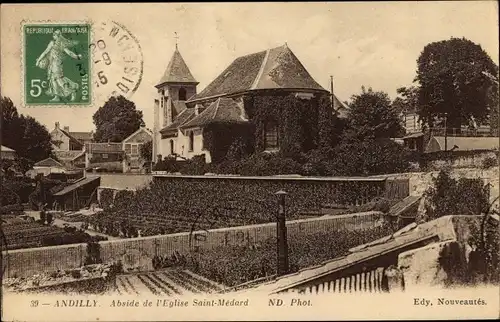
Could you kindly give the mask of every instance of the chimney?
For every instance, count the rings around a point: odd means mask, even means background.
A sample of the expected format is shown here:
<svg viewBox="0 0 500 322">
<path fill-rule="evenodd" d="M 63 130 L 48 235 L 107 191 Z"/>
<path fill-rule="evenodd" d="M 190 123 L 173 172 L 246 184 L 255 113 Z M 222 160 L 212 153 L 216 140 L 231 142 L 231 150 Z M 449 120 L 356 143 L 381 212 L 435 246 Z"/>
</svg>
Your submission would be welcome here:
<svg viewBox="0 0 500 322">
<path fill-rule="evenodd" d="M 198 104 L 196 104 L 195 107 L 195 115 L 199 115 L 200 113 L 201 106 Z"/>
<path fill-rule="evenodd" d="M 59 129 L 60 127 L 60 123 L 59 122 L 55 122 L 55 129 Z"/>
<path fill-rule="evenodd" d="M 64 126 L 64 131 L 69 132 L 69 126 Z"/>
</svg>

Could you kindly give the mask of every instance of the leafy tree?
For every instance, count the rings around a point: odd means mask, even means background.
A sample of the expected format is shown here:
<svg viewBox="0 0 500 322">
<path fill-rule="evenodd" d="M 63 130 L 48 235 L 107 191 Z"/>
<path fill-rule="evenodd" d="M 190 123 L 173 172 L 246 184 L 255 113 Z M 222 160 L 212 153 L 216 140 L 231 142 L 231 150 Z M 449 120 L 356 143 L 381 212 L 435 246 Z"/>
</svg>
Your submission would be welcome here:
<svg viewBox="0 0 500 322">
<path fill-rule="evenodd" d="M 21 144 L 18 151 L 19 155 L 34 161 L 40 161 L 50 156 L 52 151 L 51 136 L 47 129 L 35 119 L 30 116 L 22 116 L 20 117 L 22 126 L 22 137 Z"/>
<path fill-rule="evenodd" d="M 489 106 L 491 107 L 490 111 L 489 122 L 490 128 L 492 133 L 494 133 L 498 136 L 498 130 L 500 125 L 499 112 L 500 105 L 499 104 L 499 95 L 498 86 L 493 86 L 496 84 L 492 84 L 490 88 L 488 99 L 489 99 Z"/>
<path fill-rule="evenodd" d="M 451 39 L 431 43 L 425 46 L 417 61 L 418 66 L 416 80 L 420 85 L 418 98 L 419 108 L 418 112 L 424 124 L 430 126 L 441 126 L 446 112 L 447 128 L 460 128 L 462 124 L 468 124 L 472 117 L 479 123 L 486 121 L 490 112 L 489 96 L 490 88 L 493 84 L 482 72 L 487 72 L 494 75 L 498 75 L 498 68 L 486 52 L 477 44 L 464 38 L 451 38 Z M 494 90 L 498 93 L 498 84 Z"/>
<path fill-rule="evenodd" d="M 414 86 L 408 87 L 402 87 L 397 89 L 397 93 L 399 96 L 393 101 L 392 106 L 395 111 L 399 114 L 403 114 L 407 113 L 416 112 L 418 108 L 418 88 Z"/>
<path fill-rule="evenodd" d="M 140 155 L 142 159 L 148 162 L 151 162 L 152 160 L 152 141 L 149 141 L 141 145 L 140 146 Z"/>
<path fill-rule="evenodd" d="M 17 163 L 21 166 L 22 170 L 28 170 L 33 163 L 44 159 L 50 156 L 52 151 L 51 136 L 45 127 L 32 117 L 19 114 L 16 107 L 10 99 L 6 97 L 1 97 L 2 123 L 1 131 L 2 141 L 2 145 L 6 146 L 15 150 L 18 157 Z"/>
<path fill-rule="evenodd" d="M 16 150 L 19 145 L 20 137 L 21 121 L 17 109 L 13 103 L 10 98 L 1 96 L 1 102 L 2 124 L 1 131 L 2 145 L 3 145 Z"/>
<path fill-rule="evenodd" d="M 344 140 L 335 148 L 328 164 L 329 172 L 334 175 L 349 176 L 359 176 L 390 173 L 404 172 L 408 170 L 410 163 L 410 151 L 406 150 L 403 146 L 387 138 L 380 139 L 348 140 Z"/>
<path fill-rule="evenodd" d="M 481 215 L 489 205 L 489 194 L 488 187 L 484 186 L 483 182 L 480 178 L 474 179 L 461 178 L 457 180 L 453 178 L 448 170 L 441 170 L 436 178 L 433 179 L 433 185 L 424 194 L 427 200 L 427 204 L 426 219 L 430 220 L 448 215 Z"/>
<path fill-rule="evenodd" d="M 325 95 L 320 97 L 318 106 L 319 110 L 318 117 L 318 134 L 319 139 L 318 146 L 321 149 L 325 149 L 333 147 L 337 143 L 339 135 L 339 126 L 339 121 L 332 109 L 331 102 L 331 98 Z"/>
<path fill-rule="evenodd" d="M 352 95 L 352 102 L 350 105 L 349 122 L 347 131 L 343 134 L 345 138 L 351 137 L 359 140 L 397 137 L 403 133 L 403 128 L 398 113 L 392 108 L 388 93 L 374 91 L 370 88 L 367 90 L 362 86 L 362 94 Z"/>
<path fill-rule="evenodd" d="M 93 120 L 96 127 L 96 131 L 94 139 L 97 142 L 120 142 L 139 129 L 139 127 L 144 125 L 143 116 L 142 111 L 138 111 L 134 102 L 128 100 L 122 96 L 112 97 L 103 105 L 99 108 L 93 116 Z"/>
</svg>

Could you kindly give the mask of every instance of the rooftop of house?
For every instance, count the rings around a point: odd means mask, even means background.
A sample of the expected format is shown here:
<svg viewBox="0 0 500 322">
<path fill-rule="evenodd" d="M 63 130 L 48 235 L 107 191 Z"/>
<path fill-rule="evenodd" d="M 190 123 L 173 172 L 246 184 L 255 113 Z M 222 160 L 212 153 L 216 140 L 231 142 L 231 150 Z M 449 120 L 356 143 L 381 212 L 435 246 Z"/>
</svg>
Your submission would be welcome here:
<svg viewBox="0 0 500 322">
<path fill-rule="evenodd" d="M 499 137 L 459 137 L 449 136 L 446 138 L 443 136 L 433 136 L 429 141 L 425 149 L 426 153 L 436 152 L 445 150 L 445 144 L 448 151 L 475 151 L 498 150 L 500 141 Z"/>
<path fill-rule="evenodd" d="M 0 151 L 3 152 L 14 152 L 16 151 L 8 147 L 1 145 L 1 149 Z"/>
<path fill-rule="evenodd" d="M 55 150 L 53 152 L 58 159 L 64 162 L 65 161 L 71 161 L 83 155 L 85 152 L 80 150 L 72 151 L 61 151 Z"/>
<path fill-rule="evenodd" d="M 35 167 L 57 167 L 61 168 L 64 167 L 64 165 L 50 157 L 43 160 L 39 161 L 34 164 Z"/>
<path fill-rule="evenodd" d="M 349 114 L 350 108 L 347 104 L 338 99 L 338 98 L 334 93 L 333 95 L 333 105 L 335 110 L 337 114 L 340 118 L 347 118 Z"/>
<path fill-rule="evenodd" d="M 146 133 L 147 136 L 152 137 L 153 134 L 151 130 L 143 126 L 140 127 L 134 132 L 122 141 L 122 143 L 125 143 L 131 139 L 135 137 L 139 134 L 142 133 Z"/>
<path fill-rule="evenodd" d="M 189 99 L 188 102 L 193 102 L 209 98 L 214 98 L 231 94 L 253 90 L 272 89 L 291 89 L 315 91 L 321 91 L 326 92 L 326 90 L 315 81 L 295 55 L 286 44 L 279 47 L 269 49 L 237 58 L 216 78 L 202 91 Z"/>
<path fill-rule="evenodd" d="M 70 133 L 68 125 L 61 129 L 59 122 L 56 122 L 55 125 L 54 131 L 60 130 L 58 131 L 60 131 L 69 138 L 71 142 L 75 144 L 82 145 L 87 142 L 91 141 L 93 136 L 93 132 L 71 132 Z"/>
<path fill-rule="evenodd" d="M 100 181 L 100 176 L 96 177 L 88 177 L 82 178 L 76 181 L 72 184 L 65 187 L 63 189 L 56 193 L 54 193 L 54 196 L 63 196 L 70 192 L 71 192 L 79 188 L 92 183 L 96 181 L 98 181 L 97 185 L 99 185 Z"/>
<path fill-rule="evenodd" d="M 79 141 L 83 143 L 87 141 L 91 141 L 93 137 L 93 132 L 69 132 L 69 134 Z"/>
<path fill-rule="evenodd" d="M 110 142 L 108 143 L 89 143 L 85 144 L 85 148 L 86 152 L 91 153 L 123 153 L 123 146 L 121 142 L 119 143 L 114 142 Z"/>
</svg>

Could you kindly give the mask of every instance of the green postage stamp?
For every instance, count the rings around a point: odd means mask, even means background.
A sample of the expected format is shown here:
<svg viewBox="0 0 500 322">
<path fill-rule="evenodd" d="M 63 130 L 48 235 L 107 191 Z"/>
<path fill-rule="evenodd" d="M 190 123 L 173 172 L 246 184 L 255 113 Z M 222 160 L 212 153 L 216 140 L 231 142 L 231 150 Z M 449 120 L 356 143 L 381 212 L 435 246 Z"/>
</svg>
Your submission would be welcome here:
<svg viewBox="0 0 500 322">
<path fill-rule="evenodd" d="M 24 99 L 26 106 L 45 105 L 88 105 L 92 102 L 90 60 L 89 49 L 91 32 L 89 24 L 41 24 L 27 24 L 23 26 L 24 46 L 24 55 L 23 59 L 24 71 Z"/>
</svg>

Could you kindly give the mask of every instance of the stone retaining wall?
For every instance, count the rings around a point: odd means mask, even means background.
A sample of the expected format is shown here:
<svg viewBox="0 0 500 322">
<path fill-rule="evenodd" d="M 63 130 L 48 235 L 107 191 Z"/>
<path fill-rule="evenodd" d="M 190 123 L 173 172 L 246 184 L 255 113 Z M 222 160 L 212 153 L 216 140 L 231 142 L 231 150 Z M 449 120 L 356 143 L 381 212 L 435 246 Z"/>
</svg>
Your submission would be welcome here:
<svg viewBox="0 0 500 322">
<path fill-rule="evenodd" d="M 100 242 L 101 247 L 100 253 L 103 263 L 122 261 L 124 268 L 133 271 L 147 271 L 152 269 L 152 258 L 156 255 L 169 256 L 175 252 L 182 254 L 188 254 L 192 251 L 237 245 L 255 245 L 276 235 L 276 223 L 265 224 L 216 229 L 205 231 L 188 232 L 166 235 L 114 240 Z M 23 249 L 6 252 L 2 252 L 2 267 L 5 271 L 5 277 L 21 277 L 30 276 L 41 272 L 72 269 L 82 266 L 87 255 L 86 244 L 73 244 L 59 246 Z M 380 212 L 367 212 L 363 213 L 336 216 L 327 216 L 310 219 L 287 221 L 288 238 L 299 238 L 304 235 L 321 232 L 340 233 L 347 230 L 362 230 L 380 226 L 382 222 L 382 216 Z"/>
</svg>

